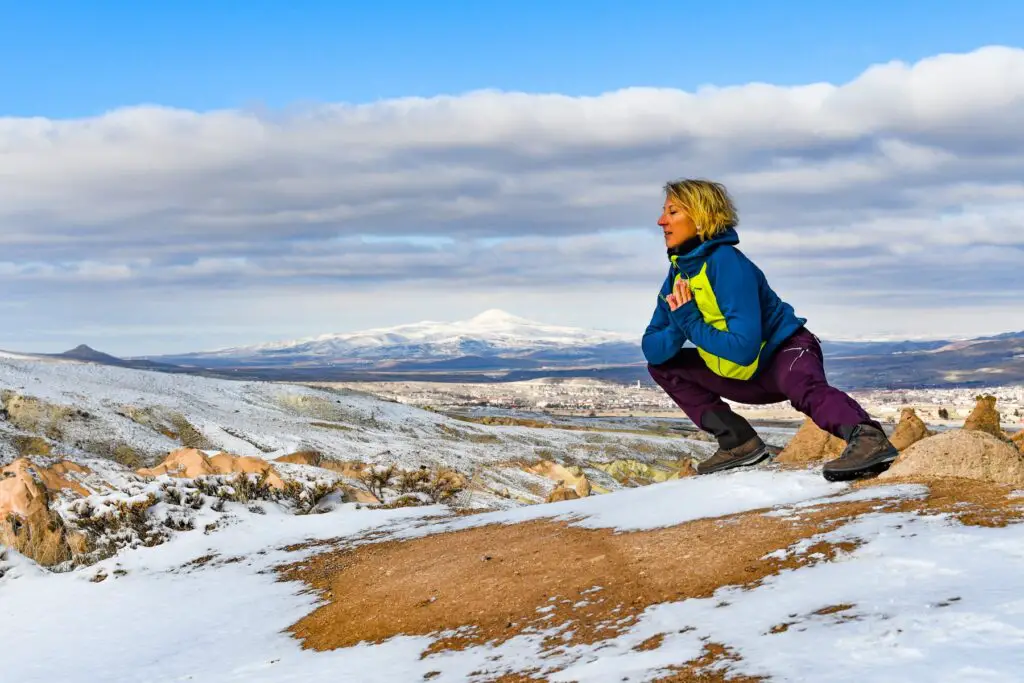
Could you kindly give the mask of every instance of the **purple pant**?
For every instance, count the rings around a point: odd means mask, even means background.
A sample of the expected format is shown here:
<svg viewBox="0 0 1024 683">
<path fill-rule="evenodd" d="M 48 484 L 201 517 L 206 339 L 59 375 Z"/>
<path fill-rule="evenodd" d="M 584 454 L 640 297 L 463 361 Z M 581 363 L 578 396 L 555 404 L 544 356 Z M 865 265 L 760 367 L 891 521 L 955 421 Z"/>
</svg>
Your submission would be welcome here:
<svg viewBox="0 0 1024 683">
<path fill-rule="evenodd" d="M 840 427 L 866 423 L 880 427 L 857 402 L 843 392 L 829 385 L 824 371 L 822 350 L 816 337 L 803 327 L 782 344 L 754 378 L 746 380 L 724 378 L 713 373 L 693 348 L 682 349 L 675 357 L 663 364 L 648 366 L 651 376 L 699 428 L 705 412 L 730 410 L 723 398 L 743 404 L 758 405 L 789 401 L 795 409 L 810 417 L 818 427 L 841 438 Z"/>
</svg>

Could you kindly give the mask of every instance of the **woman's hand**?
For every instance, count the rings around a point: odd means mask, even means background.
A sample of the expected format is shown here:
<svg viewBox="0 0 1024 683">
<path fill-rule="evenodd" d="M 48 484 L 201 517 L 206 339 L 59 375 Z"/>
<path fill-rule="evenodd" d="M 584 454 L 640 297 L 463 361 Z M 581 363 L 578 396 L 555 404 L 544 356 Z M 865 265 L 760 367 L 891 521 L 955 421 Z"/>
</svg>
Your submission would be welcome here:
<svg viewBox="0 0 1024 683">
<path fill-rule="evenodd" d="M 685 304 L 692 300 L 692 295 L 687 281 L 681 279 L 676 281 L 673 287 L 673 291 L 666 299 L 672 312 Z"/>
</svg>

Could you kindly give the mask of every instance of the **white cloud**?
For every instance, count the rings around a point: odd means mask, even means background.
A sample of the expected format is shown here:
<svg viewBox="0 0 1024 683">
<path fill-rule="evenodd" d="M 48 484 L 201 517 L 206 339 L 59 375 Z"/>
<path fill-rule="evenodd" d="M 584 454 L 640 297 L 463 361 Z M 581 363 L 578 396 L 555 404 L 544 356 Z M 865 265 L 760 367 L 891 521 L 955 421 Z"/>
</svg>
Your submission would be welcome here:
<svg viewBox="0 0 1024 683">
<path fill-rule="evenodd" d="M 965 54 L 873 66 L 849 83 L 784 87 L 762 84 L 684 91 L 635 87 L 590 98 L 488 91 L 433 98 L 410 98 L 359 105 L 332 105 L 269 116 L 242 111 L 193 112 L 152 106 L 128 108 L 81 120 L 0 119 L 0 284 L 45 315 L 70 296 L 127 301 L 130 288 L 167 299 L 200 302 L 226 290 L 259 308 L 256 292 L 274 288 L 316 298 L 341 291 L 344 321 L 310 310 L 302 333 L 355 327 L 355 305 L 425 287 L 471 300 L 471 292 L 500 292 L 525 315 L 576 316 L 554 293 L 579 286 L 631 292 L 604 327 L 621 328 L 645 315 L 665 265 L 655 223 L 664 180 L 688 174 L 721 179 L 731 187 L 740 206 L 742 244 L 789 299 L 812 301 L 819 297 L 867 310 L 882 292 L 920 291 L 948 282 L 949 311 L 978 310 L 977 296 L 1024 295 L 1024 182 L 1024 50 L 992 47 Z M 137 306 L 93 307 L 91 328 L 136 325 Z M 926 294 L 907 299 L 922 315 L 904 315 L 908 335 L 924 327 Z M 226 328 L 249 330 L 237 305 L 228 308 Z M 414 306 L 393 311 L 384 323 L 421 318 Z M 546 301 L 551 308 L 530 310 L 527 301 Z M 1024 327 L 1024 320 L 1008 320 L 1004 327 Z"/>
</svg>

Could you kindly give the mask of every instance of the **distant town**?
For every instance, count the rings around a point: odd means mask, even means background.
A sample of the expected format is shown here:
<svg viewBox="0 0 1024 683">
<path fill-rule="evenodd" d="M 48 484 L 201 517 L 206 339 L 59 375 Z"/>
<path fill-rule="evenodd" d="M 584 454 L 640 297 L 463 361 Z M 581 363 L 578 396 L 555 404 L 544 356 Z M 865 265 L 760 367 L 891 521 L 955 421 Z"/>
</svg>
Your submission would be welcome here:
<svg viewBox="0 0 1024 683">
<path fill-rule="evenodd" d="M 586 379 L 542 379 L 507 383 L 357 382 L 319 384 L 351 389 L 413 406 L 447 411 L 481 408 L 560 415 L 682 417 L 681 412 L 660 388 L 640 382 L 630 385 Z M 1004 426 L 1024 425 L 1024 385 L 978 389 L 873 390 L 852 393 L 874 416 L 885 421 L 897 421 L 903 407 L 913 407 L 922 419 L 935 423 L 953 423 L 963 420 L 972 411 L 977 395 L 995 395 Z M 803 420 L 804 416 L 785 403 L 766 406 L 749 406 L 734 404 L 737 410 L 755 419 L 790 421 Z"/>
</svg>

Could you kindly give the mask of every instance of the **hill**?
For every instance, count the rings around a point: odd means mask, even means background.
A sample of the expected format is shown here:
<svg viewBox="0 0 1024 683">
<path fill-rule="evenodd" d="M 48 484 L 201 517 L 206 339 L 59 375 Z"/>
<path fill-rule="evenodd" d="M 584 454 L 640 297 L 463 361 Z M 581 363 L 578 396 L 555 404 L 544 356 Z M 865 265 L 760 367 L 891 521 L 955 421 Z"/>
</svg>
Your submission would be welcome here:
<svg viewBox="0 0 1024 683">
<path fill-rule="evenodd" d="M 38 354 L 37 356 L 43 358 L 49 357 L 80 361 L 118 367 L 157 370 L 167 372 L 182 372 L 186 370 L 172 364 L 143 359 L 123 359 L 96 350 L 85 344 L 81 344 L 70 350 L 57 354 Z"/>
</svg>

